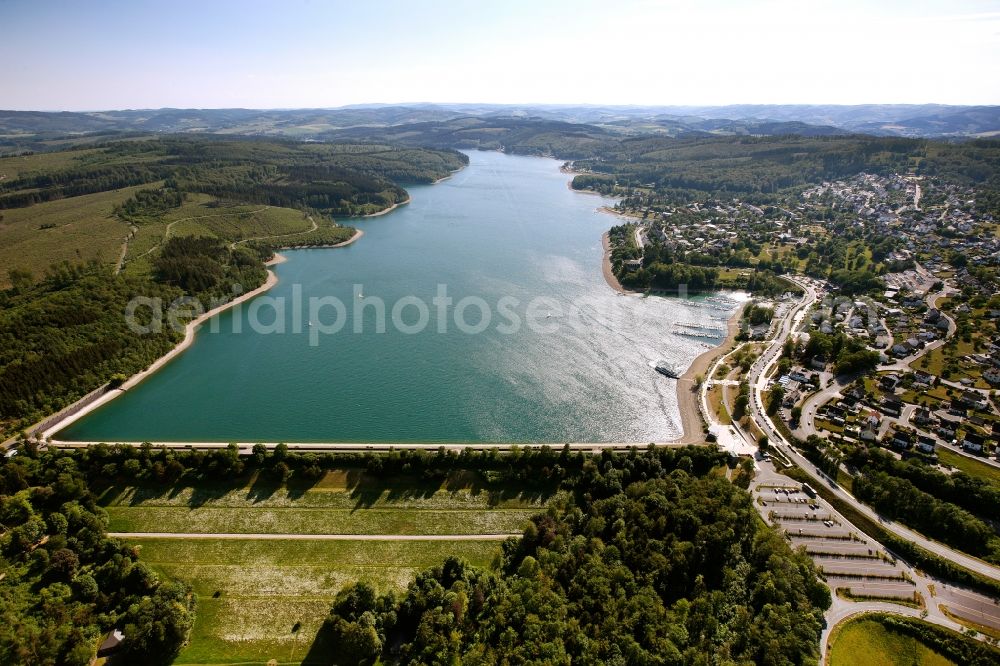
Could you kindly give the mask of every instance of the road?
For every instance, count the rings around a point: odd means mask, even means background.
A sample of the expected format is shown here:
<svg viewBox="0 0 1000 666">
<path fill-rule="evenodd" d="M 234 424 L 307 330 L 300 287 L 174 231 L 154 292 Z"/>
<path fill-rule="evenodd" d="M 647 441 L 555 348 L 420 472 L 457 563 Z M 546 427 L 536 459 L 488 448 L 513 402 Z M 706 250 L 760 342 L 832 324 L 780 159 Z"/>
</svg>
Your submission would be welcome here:
<svg viewBox="0 0 1000 666">
<path fill-rule="evenodd" d="M 521 537 L 522 533 L 494 534 L 435 535 L 349 534 L 284 534 L 262 533 L 181 533 L 173 532 L 165 533 L 143 532 L 114 532 L 107 536 L 128 539 L 187 539 L 240 540 L 322 540 L 345 541 L 479 541 L 490 540 L 501 541 L 511 537 Z"/>
<path fill-rule="evenodd" d="M 796 527 L 783 520 L 773 520 L 773 512 L 779 507 L 808 507 L 795 501 L 800 495 L 795 490 L 776 504 L 773 500 L 780 495 L 773 490 L 778 487 L 797 488 L 797 484 L 781 474 L 771 462 L 758 461 L 756 476 L 750 490 L 755 500 L 754 504 L 763 519 L 777 530 L 786 532 L 793 547 L 805 547 L 817 565 L 842 570 L 853 570 L 854 575 L 900 573 L 904 579 L 898 582 L 876 579 L 842 579 L 832 571 L 826 575 L 827 585 L 831 588 L 832 605 L 824 615 L 826 622 L 821 638 L 821 663 L 825 663 L 830 634 L 838 624 L 852 617 L 872 612 L 892 613 L 920 619 L 957 631 L 962 631 L 964 627 L 944 613 L 943 606 L 953 613 L 978 623 L 1000 628 L 1000 608 L 996 601 L 977 593 L 950 585 L 922 574 L 901 560 L 889 559 L 882 545 L 854 525 L 822 498 L 811 499 L 835 523 L 838 529 L 856 535 L 856 540 L 844 541 L 805 538 L 795 535 Z M 924 602 L 925 609 L 884 601 L 856 601 L 837 595 L 836 588 L 848 588 L 859 594 L 901 596 L 917 593 Z M 851 554 L 856 558 L 864 558 L 866 554 L 873 559 L 850 559 L 838 560 L 835 553 Z"/>
<path fill-rule="evenodd" d="M 542 448 L 547 447 L 559 451 L 565 446 L 574 451 L 592 451 L 598 453 L 604 450 L 628 451 L 634 448 L 643 449 L 648 448 L 651 443 L 647 442 L 568 443 L 555 442 L 539 443 L 486 444 L 482 443 L 454 444 L 401 442 L 395 443 L 366 443 L 336 442 L 284 443 L 289 450 L 321 452 L 325 451 L 354 452 L 404 450 L 420 450 L 435 451 L 442 449 L 460 452 L 464 450 L 488 450 L 505 451 Z M 208 450 L 225 449 L 231 444 L 226 442 L 167 442 L 155 441 L 150 443 L 156 448 L 177 449 L 204 449 Z M 63 449 L 86 448 L 100 444 L 95 441 L 59 441 L 53 440 L 46 446 Z M 249 455 L 257 442 L 236 442 L 241 454 Z M 681 447 L 690 445 L 684 441 L 654 442 L 655 447 Z M 115 441 L 120 445 L 139 447 L 143 442 L 121 442 Z M 259 442 L 269 449 L 273 449 L 279 442 Z"/>
<path fill-rule="evenodd" d="M 955 550 L 945 545 L 930 539 L 897 522 L 885 519 L 867 505 L 860 502 L 838 484 L 819 470 L 786 442 L 783 437 L 775 433 L 775 437 L 771 442 L 780 443 L 782 452 L 813 477 L 820 480 L 836 496 L 870 519 L 879 523 L 882 528 L 905 540 L 913 542 L 928 551 L 970 570 L 1000 582 L 1000 568 Z"/>
<path fill-rule="evenodd" d="M 770 442 L 784 442 L 784 438 L 778 433 L 764 411 L 762 404 L 762 392 L 766 387 L 767 377 L 772 366 L 778 362 L 785 342 L 807 311 L 817 299 L 816 291 L 808 282 L 786 276 L 791 281 L 797 284 L 804 292 L 803 299 L 788 312 L 779 324 L 773 340 L 751 367 L 748 375 L 751 388 L 751 399 L 748 408 L 750 416 L 768 437 Z"/>
<path fill-rule="evenodd" d="M 763 409 L 762 392 L 766 387 L 767 377 L 771 367 L 777 363 L 785 341 L 798 324 L 805 312 L 816 300 L 815 290 L 806 282 L 793 279 L 806 292 L 800 303 L 790 310 L 778 327 L 778 332 L 766 350 L 751 368 L 749 377 L 752 389 L 749 413 L 756 423 L 769 438 L 769 442 L 778 447 L 780 451 L 815 479 L 821 479 L 837 497 L 867 517 L 881 524 L 883 528 L 900 538 L 913 542 L 928 551 L 994 580 L 1000 581 L 1000 568 L 950 548 L 944 544 L 931 540 L 899 523 L 884 519 L 868 506 L 862 503 L 820 471 L 793 448 L 787 440 L 777 430 Z"/>
</svg>

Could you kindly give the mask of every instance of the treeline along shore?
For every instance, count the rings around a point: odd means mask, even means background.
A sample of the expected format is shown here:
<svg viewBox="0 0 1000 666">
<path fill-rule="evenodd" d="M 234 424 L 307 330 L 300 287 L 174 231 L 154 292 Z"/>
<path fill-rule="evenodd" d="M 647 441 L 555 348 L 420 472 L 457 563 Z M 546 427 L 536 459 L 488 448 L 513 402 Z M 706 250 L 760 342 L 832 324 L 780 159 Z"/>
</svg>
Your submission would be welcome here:
<svg viewBox="0 0 1000 666">
<path fill-rule="evenodd" d="M 170 352 L 188 335 L 168 328 L 142 335 L 130 329 L 121 313 L 136 294 L 170 303 L 184 295 L 215 304 L 232 298 L 237 284 L 241 294 L 268 287 L 269 274 L 264 265 L 276 248 L 342 246 L 361 238 L 359 230 L 334 223 L 333 216 L 357 217 L 388 210 L 409 198 L 398 182 L 432 183 L 465 166 L 468 157 L 456 151 L 213 137 L 168 136 L 145 139 L 89 143 L 67 151 L 0 158 L 0 232 L 18 239 L 14 245 L 0 245 L 0 258 L 9 268 L 0 280 L 0 339 L 0 434 L 8 447 L 18 434 L 107 383 L 117 388 Z M 72 228 L 93 228 L 86 241 L 93 258 L 83 262 L 50 259 L 64 255 Z M 125 260 L 114 265 L 110 259 L 119 255 Z"/>
</svg>

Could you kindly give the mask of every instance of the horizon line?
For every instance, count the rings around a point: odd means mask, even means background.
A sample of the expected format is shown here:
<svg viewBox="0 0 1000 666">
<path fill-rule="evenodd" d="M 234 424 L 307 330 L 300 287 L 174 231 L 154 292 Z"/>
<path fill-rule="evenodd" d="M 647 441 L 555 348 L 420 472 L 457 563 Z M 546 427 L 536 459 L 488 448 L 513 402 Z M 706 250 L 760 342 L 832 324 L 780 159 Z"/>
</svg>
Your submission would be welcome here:
<svg viewBox="0 0 1000 666">
<path fill-rule="evenodd" d="M 566 103 L 534 102 L 530 103 L 462 102 L 413 102 L 363 102 L 332 106 L 291 106 L 287 107 L 245 106 L 152 106 L 88 108 L 82 109 L 0 108 L 0 113 L 87 113 L 176 110 L 181 111 L 224 111 L 228 110 L 259 111 L 332 111 L 369 108 L 418 107 L 444 107 L 467 106 L 510 108 L 558 108 L 661 109 L 756 107 L 838 107 L 842 108 L 861 107 L 916 107 L 931 106 L 949 108 L 1000 108 L 1000 102 L 988 104 L 963 104 L 936 102 L 889 102 L 831 103 L 789 102 L 785 103 L 733 102 L 722 104 L 675 103 L 669 104 L 611 103 L 596 103 L 592 102 Z"/>
</svg>

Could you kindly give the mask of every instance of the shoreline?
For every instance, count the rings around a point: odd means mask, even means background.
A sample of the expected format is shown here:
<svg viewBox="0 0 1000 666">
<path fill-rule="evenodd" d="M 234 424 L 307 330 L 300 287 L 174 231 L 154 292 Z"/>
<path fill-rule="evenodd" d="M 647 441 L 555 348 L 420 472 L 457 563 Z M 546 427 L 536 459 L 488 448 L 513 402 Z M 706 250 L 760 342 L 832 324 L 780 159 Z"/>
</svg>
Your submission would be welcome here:
<svg viewBox="0 0 1000 666">
<path fill-rule="evenodd" d="M 677 379 L 676 394 L 682 434 L 666 443 L 679 445 L 705 443 L 705 423 L 700 407 L 699 394 L 695 386 L 695 379 L 709 370 L 716 359 L 727 353 L 733 348 L 739 329 L 739 322 L 745 306 L 740 304 L 727 322 L 727 335 L 720 344 L 698 355 L 684 373 Z M 646 293 L 625 289 L 614 274 L 611 263 L 611 251 L 609 231 L 602 233 L 603 256 L 602 261 L 602 274 L 608 286 L 620 295 L 639 295 Z M 602 213 L 612 215 L 624 220 L 637 222 L 638 218 L 618 212 L 606 206 L 601 206 L 596 209 Z M 571 187 L 572 179 L 565 184 L 572 192 L 585 194 L 599 195 L 599 193 L 587 190 L 577 190 Z M 567 174 L 579 174 L 565 166 L 560 167 L 560 171 Z"/>
<path fill-rule="evenodd" d="M 612 215 L 621 219 L 624 220 L 637 223 L 641 223 L 642 219 L 638 217 L 617 211 L 607 206 L 600 206 L 597 210 L 602 213 Z M 593 192 L 586 192 L 592 194 L 599 195 L 599 193 Z"/>
<path fill-rule="evenodd" d="M 378 212 L 364 215 L 360 216 L 362 218 L 369 218 L 378 217 L 387 214 L 391 212 L 400 206 L 410 203 L 411 198 L 408 194 L 405 200 L 395 203 L 391 206 Z"/>
<path fill-rule="evenodd" d="M 314 249 L 324 248 L 326 249 L 344 247 L 349 245 L 360 239 L 364 234 L 363 230 L 355 228 L 355 234 L 350 238 L 337 244 L 309 245 L 298 246 L 290 245 L 278 247 L 277 250 L 291 250 Z M 287 258 L 282 258 L 278 263 L 284 262 Z M 273 265 L 266 261 L 264 265 Z M 279 256 L 275 251 L 275 256 Z"/>
<path fill-rule="evenodd" d="M 622 286 L 614 274 L 610 258 L 611 256 L 611 249 L 610 245 L 609 232 L 605 232 L 602 236 L 603 257 L 602 264 L 602 272 L 606 282 L 610 287 L 621 295 L 640 293 L 627 290 Z"/>
<path fill-rule="evenodd" d="M 223 312 L 268 291 L 279 282 L 275 272 L 268 268 L 266 281 L 260 286 L 200 315 L 185 325 L 184 338 L 170 350 L 145 369 L 134 374 L 118 387 L 107 391 L 104 395 L 77 411 L 60 420 L 38 435 L 42 439 L 47 439 L 83 417 L 134 387 L 159 370 L 190 347 L 194 342 L 197 329 L 204 323 Z M 264 265 L 269 267 L 284 263 L 288 259 L 277 252 Z"/>
<path fill-rule="evenodd" d="M 29 435 L 45 440 L 120 395 L 160 369 L 167 363 L 175 358 L 193 344 L 197 328 L 206 321 L 228 309 L 267 292 L 277 284 L 278 279 L 274 271 L 267 269 L 267 278 L 261 286 L 201 315 L 186 325 L 184 338 L 174 347 L 144 370 L 138 372 L 130 377 L 119 387 L 112 389 L 77 411 L 69 414 L 41 432 L 37 430 L 45 421 L 54 416 L 48 416 L 28 430 Z M 329 245 L 295 247 L 289 246 L 276 248 L 283 249 L 337 248 L 351 245 L 365 235 L 362 229 L 357 229 L 352 237 L 343 242 Z M 410 203 L 411 197 L 407 193 L 407 198 L 384 210 L 360 217 L 364 218 L 375 217 L 387 214 L 402 205 Z M 287 258 L 275 250 L 273 257 L 264 263 L 267 268 L 286 262 Z M 70 410 L 76 405 L 87 399 L 87 395 L 63 409 Z M 13 437 L 3 443 L 4 447 L 15 443 Z M 463 166 L 440 180 L 443 180 L 466 167 Z M 73 444 L 68 442 L 58 442 L 67 445 Z"/>
<path fill-rule="evenodd" d="M 463 170 L 467 165 L 458 168 L 450 171 L 448 175 L 442 177 L 437 179 L 431 183 L 432 185 L 440 183 L 451 178 L 454 174 L 459 172 Z"/>
<path fill-rule="evenodd" d="M 705 439 L 704 427 L 705 423 L 700 407 L 699 392 L 695 385 L 696 378 L 701 374 L 704 380 L 710 379 L 704 376 L 716 359 L 727 353 L 733 348 L 739 329 L 739 322 L 745 307 L 745 303 L 738 306 L 727 322 L 727 336 L 719 345 L 698 355 L 677 381 L 677 400 L 683 434 L 673 441 L 679 444 L 703 443 Z"/>
</svg>

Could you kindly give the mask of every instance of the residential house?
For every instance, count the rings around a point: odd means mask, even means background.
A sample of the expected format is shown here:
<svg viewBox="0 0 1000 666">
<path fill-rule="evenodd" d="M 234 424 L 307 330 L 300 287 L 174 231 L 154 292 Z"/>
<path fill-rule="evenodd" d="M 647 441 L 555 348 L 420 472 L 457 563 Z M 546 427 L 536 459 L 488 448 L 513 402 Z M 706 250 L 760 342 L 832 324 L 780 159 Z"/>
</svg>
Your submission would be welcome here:
<svg viewBox="0 0 1000 666">
<path fill-rule="evenodd" d="M 958 399 L 958 402 L 965 406 L 976 410 L 983 411 L 987 410 L 987 399 L 980 393 L 973 391 L 965 390 Z"/>
<path fill-rule="evenodd" d="M 100 645 L 95 656 L 99 658 L 107 657 L 114 654 L 120 649 L 124 636 L 123 632 L 118 629 L 113 629 L 105 638 Z"/>
<path fill-rule="evenodd" d="M 907 450 L 911 448 L 913 444 L 913 435 L 904 431 L 895 431 L 892 436 L 889 443 L 892 448 L 900 450 Z"/>
<path fill-rule="evenodd" d="M 883 413 L 889 416 L 896 417 L 900 416 L 903 406 L 902 400 L 895 396 L 886 396 L 882 401 L 880 407 Z"/>
<path fill-rule="evenodd" d="M 926 426 L 934 423 L 936 420 L 930 411 L 926 408 L 921 407 L 916 410 L 913 416 L 913 422 L 920 426 Z"/>
<path fill-rule="evenodd" d="M 961 443 L 963 449 L 970 452 L 977 453 L 982 453 L 986 439 L 981 435 L 971 431 L 967 431 Z"/>
<path fill-rule="evenodd" d="M 882 375 L 879 380 L 879 385 L 883 390 L 890 391 L 894 391 L 899 383 L 900 379 L 898 375 L 894 374 L 888 374 L 886 375 Z"/>
<path fill-rule="evenodd" d="M 936 447 L 936 442 L 934 438 L 926 435 L 918 435 L 916 447 L 921 452 L 929 454 L 934 454 Z"/>
</svg>

